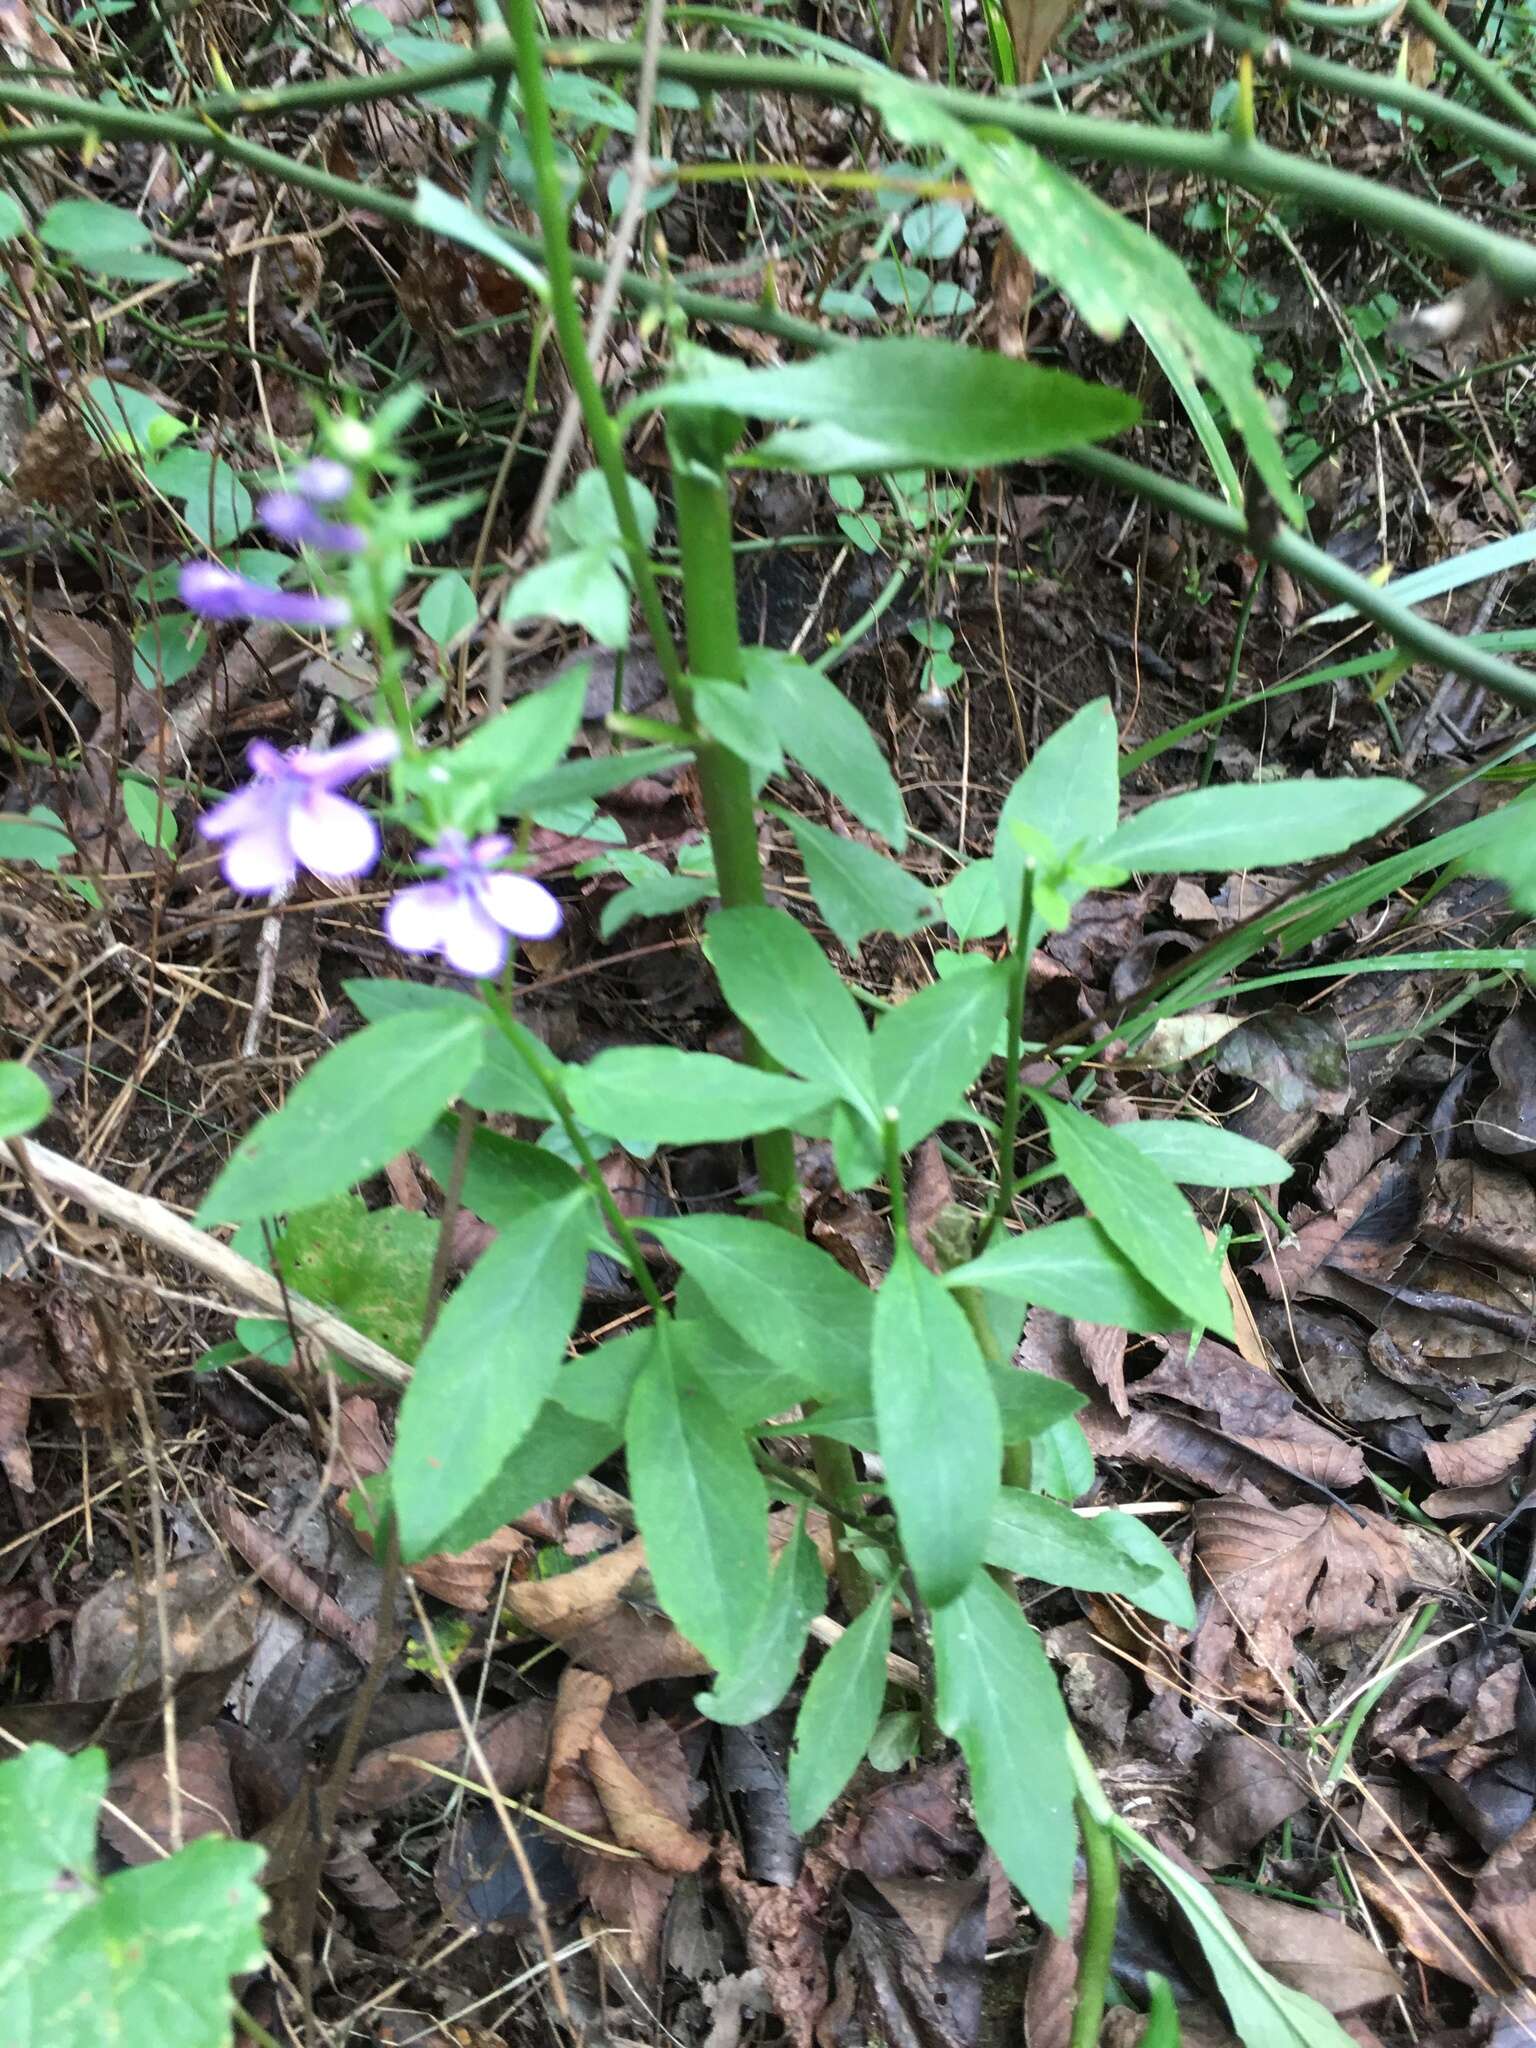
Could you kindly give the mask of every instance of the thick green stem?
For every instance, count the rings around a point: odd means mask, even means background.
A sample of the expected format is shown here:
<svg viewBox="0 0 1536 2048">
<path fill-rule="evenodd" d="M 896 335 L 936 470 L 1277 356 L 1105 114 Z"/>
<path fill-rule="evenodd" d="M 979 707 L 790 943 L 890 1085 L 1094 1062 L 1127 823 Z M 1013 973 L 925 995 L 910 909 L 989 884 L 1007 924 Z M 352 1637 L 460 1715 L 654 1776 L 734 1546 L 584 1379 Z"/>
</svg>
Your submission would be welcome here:
<svg viewBox="0 0 1536 2048">
<path fill-rule="evenodd" d="M 669 432 L 690 670 L 693 675 L 740 685 L 744 678 L 735 582 L 730 493 L 725 475 L 681 424 Z M 706 737 L 698 747 L 696 771 L 723 904 L 728 908 L 761 906 L 765 899 L 750 768 L 739 756 Z M 797 1233 L 802 1225 L 793 1137 L 786 1129 L 761 1134 L 753 1143 L 760 1184 L 776 1200 L 776 1221 Z M 761 1069 L 778 1072 L 777 1065 L 744 1027 L 742 1040 L 748 1062 Z M 679 708 L 692 719 L 692 692 L 684 685 Z"/>
<path fill-rule="evenodd" d="M 898 1115 L 888 1109 L 884 1116 L 882 1135 L 886 1178 L 890 1203 L 890 1219 L 895 1257 L 900 1257 L 904 1249 L 909 1251 L 907 1209 Z"/>
<path fill-rule="evenodd" d="M 1113 1838 L 1085 1799 L 1078 1797 L 1076 1810 L 1084 1847 L 1086 1867 L 1086 1910 L 1080 1938 L 1076 2001 L 1070 2033 L 1070 2048 L 1097 2048 L 1103 2017 L 1117 1921 L 1120 1886 L 1118 1860 Z"/>
</svg>

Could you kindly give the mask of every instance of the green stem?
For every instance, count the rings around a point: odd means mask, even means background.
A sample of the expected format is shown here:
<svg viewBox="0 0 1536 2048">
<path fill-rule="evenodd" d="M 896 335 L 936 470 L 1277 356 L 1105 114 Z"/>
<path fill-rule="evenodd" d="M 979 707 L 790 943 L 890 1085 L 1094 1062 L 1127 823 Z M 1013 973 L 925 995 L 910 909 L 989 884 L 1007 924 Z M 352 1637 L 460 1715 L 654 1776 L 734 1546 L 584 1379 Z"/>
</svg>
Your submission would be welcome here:
<svg viewBox="0 0 1536 2048">
<path fill-rule="evenodd" d="M 580 1162 L 589 1185 L 644 1300 L 657 1317 L 665 1315 L 665 1306 L 631 1222 L 622 1212 L 602 1176 L 599 1165 L 586 1140 L 557 1076 L 530 1048 L 528 1033 L 516 1025 L 500 995 L 486 990 L 485 1005 L 517 1055 L 537 1081 L 552 1106 L 568 1142 Z"/>
<path fill-rule="evenodd" d="M 1083 1841 L 1086 1866 L 1086 1909 L 1079 1945 L 1077 1995 L 1069 2038 L 1070 2048 L 1097 2048 L 1103 2017 L 1117 1922 L 1120 1884 L 1117 1851 L 1110 1833 L 1084 1798 L 1077 1798 L 1076 1810 Z"/>
<path fill-rule="evenodd" d="M 1390 585 L 1378 587 L 1291 529 L 1282 527 L 1267 541 L 1270 559 L 1332 598 L 1346 602 L 1408 650 L 1439 667 L 1485 685 L 1507 699 L 1528 709 L 1536 708 L 1536 677 L 1421 616 L 1392 596 Z M 1243 542 L 1250 538 L 1244 512 L 1222 500 L 1101 449 L 1079 447 L 1060 456 L 1065 464 L 1125 492 L 1140 496 L 1211 530 Z"/>
<path fill-rule="evenodd" d="M 1500 105 L 1527 129 L 1536 132 L 1536 106 L 1516 87 L 1500 63 L 1487 57 L 1453 27 L 1428 0 L 1407 0 L 1407 13 L 1421 33 L 1430 39 L 1468 77 L 1491 99 Z"/>
<path fill-rule="evenodd" d="M 1238 615 L 1224 692 L 1216 711 L 1212 716 L 1213 723 L 1218 723 L 1229 714 L 1236 694 L 1247 631 L 1258 595 L 1265 578 L 1267 564 L 1261 559 L 1251 578 Z M 1202 756 L 1198 777 L 1198 787 L 1205 788 L 1209 785 L 1216 762 L 1219 736 L 1213 731 Z"/>
<path fill-rule="evenodd" d="M 1016 1195 L 1018 1130 L 1021 1113 L 1022 1022 L 1025 1007 L 1029 966 L 1034 942 L 1033 900 L 1036 861 L 1032 858 L 1025 860 L 1021 884 L 1019 918 L 1008 962 L 1004 1104 L 1000 1138 L 999 1182 L 997 1195 L 979 1236 L 982 1250 L 1011 1217 Z"/>
<path fill-rule="evenodd" d="M 899 1129 L 899 1119 L 895 1111 L 887 1109 L 884 1114 L 882 1132 L 885 1169 L 890 1205 L 890 1218 L 895 1256 L 900 1257 L 905 1249 L 909 1251 L 906 1195 Z"/>
<path fill-rule="evenodd" d="M 522 131 L 531 164 L 544 260 L 550 288 L 550 312 L 565 365 L 609 496 L 634 587 L 664 680 L 686 715 L 688 700 L 680 657 L 660 595 L 630 491 L 620 429 L 609 411 L 587 347 L 568 236 L 563 194 L 543 67 L 534 0 L 504 0 L 507 25 L 512 38 L 523 114 Z"/>
<path fill-rule="evenodd" d="M 689 663 L 693 675 L 742 685 L 743 663 L 736 595 L 730 492 L 726 478 L 698 437 L 678 422 L 668 432 L 682 574 Z M 722 901 L 727 908 L 762 906 L 765 900 L 751 772 L 744 760 L 712 739 L 697 748 L 696 773 Z M 755 1138 L 754 1151 L 761 1187 L 774 1197 L 777 1223 L 797 1233 L 802 1227 L 793 1134 L 780 1128 Z M 744 1026 L 743 1047 L 748 1062 L 761 1070 L 778 1072 L 778 1065 Z M 693 693 L 685 685 L 679 708 L 693 721 Z"/>
</svg>

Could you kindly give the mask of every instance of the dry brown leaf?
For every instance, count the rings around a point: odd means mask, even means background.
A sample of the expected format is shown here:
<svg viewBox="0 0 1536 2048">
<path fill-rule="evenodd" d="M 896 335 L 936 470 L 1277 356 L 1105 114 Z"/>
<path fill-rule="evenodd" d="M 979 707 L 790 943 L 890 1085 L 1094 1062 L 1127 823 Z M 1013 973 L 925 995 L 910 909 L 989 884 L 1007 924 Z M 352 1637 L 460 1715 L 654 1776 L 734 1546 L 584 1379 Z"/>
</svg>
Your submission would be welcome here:
<svg viewBox="0 0 1536 2048">
<path fill-rule="evenodd" d="M 18 1491 L 29 1494 L 35 1489 L 27 1434 L 33 1395 L 62 1392 L 61 1382 L 48 1356 L 46 1337 L 32 1288 L 13 1283 L 0 1290 L 0 1467 Z"/>
<path fill-rule="evenodd" d="M 679 1823 L 658 1805 L 653 1795 L 601 1731 L 596 1732 L 586 1750 L 585 1763 L 616 1841 L 622 1846 L 636 1850 L 657 1868 L 681 1875 L 698 1870 L 711 1854 L 709 1842 Z"/>
<path fill-rule="evenodd" d="M 1425 1200 L 1420 1226 L 1422 1240 L 1438 1251 L 1470 1258 L 1486 1258 L 1525 1274 L 1536 1275 L 1536 1194 L 1527 1178 L 1515 1170 L 1473 1158 L 1450 1158 L 1439 1162 Z"/>
<path fill-rule="evenodd" d="M 998 242 L 991 267 L 991 289 L 987 320 L 992 340 L 999 353 L 1011 359 L 1023 360 L 1028 354 L 1028 319 L 1035 286 L 1035 273 L 1028 260 L 1005 234 Z"/>
<path fill-rule="evenodd" d="M 561 1646 L 576 1664 L 610 1677 L 618 1693 L 655 1678 L 703 1675 L 713 1667 L 658 1611 L 626 1600 L 646 1565 L 643 1544 L 637 1539 L 574 1570 L 547 1580 L 522 1582 L 509 1587 L 506 1606 L 520 1623 Z"/>
<path fill-rule="evenodd" d="M 1409 1952 L 1420 1962 L 1476 1990 L 1492 1993 L 1516 1988 L 1500 1958 L 1477 1929 L 1448 1878 L 1430 1871 L 1421 1862 L 1376 1857 L 1355 1859 L 1351 1872 L 1367 1903 L 1387 1921 Z"/>
<path fill-rule="evenodd" d="M 1536 1428 L 1536 1410 L 1527 1410 L 1476 1434 L 1453 1441 L 1426 1444 L 1425 1453 L 1432 1472 L 1441 1485 L 1448 1488 L 1485 1488 L 1510 1478 L 1522 1466 Z"/>
<path fill-rule="evenodd" d="M 1207 1870 L 1240 1863 L 1273 1829 L 1307 1805 L 1311 1794 L 1290 1760 L 1272 1744 L 1234 1729 L 1215 1735 L 1200 1759 L 1195 1842 L 1195 1856 Z"/>
<path fill-rule="evenodd" d="M 1366 1474 L 1361 1452 L 1303 1412 L 1284 1386 L 1270 1374 L 1258 1371 L 1229 1347 L 1208 1336 L 1191 1352 L 1164 1339 L 1165 1361 L 1134 1388 L 1138 1409 L 1158 1399 L 1175 1402 L 1255 1458 L 1336 1492 L 1359 1484 Z"/>
<path fill-rule="evenodd" d="M 753 1883 L 745 1876 L 740 1845 L 728 1836 L 720 1843 L 719 1868 L 722 1887 L 740 1928 L 750 1964 L 762 1972 L 764 1984 L 793 2048 L 813 2048 L 817 2029 L 831 1997 L 822 1924 L 830 1893 L 829 1867 L 814 1851 L 804 1858 L 796 1883 L 786 1887 Z"/>
<path fill-rule="evenodd" d="M 1477 1109 L 1473 1129 L 1477 1143 L 1488 1151 L 1504 1157 L 1522 1157 L 1536 1151 L 1536 1019 L 1525 1006 L 1505 1020 L 1490 1043 L 1489 1058 L 1498 1084 Z"/>
<path fill-rule="evenodd" d="M 103 1835 L 130 1866 L 146 1864 L 175 1848 L 171 1789 L 164 1751 L 121 1765 L 112 1773 L 100 1822 Z M 176 1778 L 180 1802 L 181 1840 L 187 1843 L 213 1833 L 238 1838 L 241 1832 L 226 1749 L 217 1732 L 209 1726 L 176 1745 Z"/>
<path fill-rule="evenodd" d="M 377 1814 L 429 1792 L 445 1799 L 454 1787 L 435 1773 L 437 1769 L 478 1780 L 479 1767 L 471 1757 L 458 1725 L 380 1745 L 362 1758 L 351 1773 L 342 1800 L 342 1812 L 357 1815 Z M 476 1733 L 496 1788 L 506 1793 L 522 1794 L 541 1781 L 550 1740 L 552 1710 L 546 1702 L 532 1701 L 509 1709 L 484 1721 Z"/>
<path fill-rule="evenodd" d="M 36 605 L 30 615 L 28 636 L 77 686 L 95 708 L 105 716 L 115 712 L 118 696 L 118 677 L 111 634 L 103 626 L 65 611 Z"/>
<path fill-rule="evenodd" d="M 1221 1894 L 1221 1909 L 1238 1930 L 1252 1956 L 1283 1983 L 1312 1997 L 1334 2014 L 1353 2012 L 1399 1995 L 1402 1985 L 1378 1949 L 1362 1934 L 1326 1914 L 1263 1895 L 1228 1887 Z"/>
<path fill-rule="evenodd" d="M 1410 1556 L 1388 1521 L 1363 1509 L 1358 1521 L 1340 1507 L 1310 1505 L 1281 1509 L 1233 1501 L 1199 1502 L 1194 1506 L 1195 1554 L 1216 1595 L 1216 1607 L 1201 1628 L 1196 1647 L 1196 1665 L 1215 1676 L 1201 1652 L 1211 1621 L 1226 1617 L 1244 1634 L 1256 1670 L 1278 1682 L 1289 1672 L 1296 1637 L 1309 1632 L 1319 1641 L 1337 1640 L 1393 1623 L 1410 1574 Z"/>
<path fill-rule="evenodd" d="M 1412 1140 L 1392 1157 L 1376 1163 L 1330 1213 L 1313 1216 L 1299 1209 L 1291 1213 L 1292 1224 L 1299 1222 L 1292 1238 L 1260 1262 L 1257 1268 L 1270 1295 L 1283 1299 L 1303 1293 L 1324 1264 L 1372 1287 L 1388 1287 L 1414 1243 L 1418 1224 L 1418 1172 Z"/>
<path fill-rule="evenodd" d="M 1082 1358 L 1116 1413 L 1122 1417 L 1129 1416 L 1130 1406 L 1125 1389 L 1124 1362 L 1128 1339 L 1127 1331 L 1109 1326 L 1074 1320 L 1071 1325 L 1072 1334 Z"/>
<path fill-rule="evenodd" d="M 1508 1960 L 1526 1979 L 1536 1978 L 1536 1818 L 1531 1819 L 1492 1854 L 1477 1880 L 1473 1898 L 1474 1913 L 1479 1925 L 1495 1938 Z"/>
<path fill-rule="evenodd" d="M 1349 1120 L 1341 1137 L 1330 1146 L 1319 1167 L 1315 1185 L 1315 1207 L 1322 1213 L 1331 1213 L 1343 1203 L 1382 1159 L 1395 1149 L 1403 1134 L 1398 1128 L 1373 1118 L 1367 1110 L 1361 1110 Z"/>
</svg>

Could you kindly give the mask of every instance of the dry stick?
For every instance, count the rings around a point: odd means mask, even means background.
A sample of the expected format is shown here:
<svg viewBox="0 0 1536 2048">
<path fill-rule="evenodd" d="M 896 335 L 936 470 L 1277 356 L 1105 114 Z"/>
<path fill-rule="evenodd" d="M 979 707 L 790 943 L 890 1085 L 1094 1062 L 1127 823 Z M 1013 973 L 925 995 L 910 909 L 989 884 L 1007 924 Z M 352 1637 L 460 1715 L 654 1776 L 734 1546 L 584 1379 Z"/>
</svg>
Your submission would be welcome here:
<svg viewBox="0 0 1536 2048">
<path fill-rule="evenodd" d="M 145 1238 L 213 1278 L 230 1291 L 269 1313 L 287 1316 L 298 1330 L 324 1344 L 347 1361 L 391 1386 L 402 1389 L 410 1380 L 410 1369 L 383 1346 L 357 1332 L 338 1316 L 287 1289 L 273 1276 L 203 1232 L 159 1199 L 134 1193 L 40 1144 L 15 1138 L 9 1146 L 24 1173 Z"/>
</svg>

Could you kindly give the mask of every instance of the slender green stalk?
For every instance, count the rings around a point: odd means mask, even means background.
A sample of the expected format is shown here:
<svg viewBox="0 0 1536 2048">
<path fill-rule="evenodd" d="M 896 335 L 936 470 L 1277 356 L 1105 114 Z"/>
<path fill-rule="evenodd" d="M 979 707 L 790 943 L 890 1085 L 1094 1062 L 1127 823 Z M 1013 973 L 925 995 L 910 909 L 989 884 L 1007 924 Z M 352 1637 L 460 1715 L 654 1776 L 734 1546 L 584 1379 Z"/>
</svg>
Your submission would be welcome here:
<svg viewBox="0 0 1536 2048">
<path fill-rule="evenodd" d="M 1070 2048 L 1097 2048 L 1103 2018 L 1117 1922 L 1120 1885 L 1118 1858 L 1113 1838 L 1084 1797 L 1075 1802 L 1086 1862 L 1086 1910 L 1080 1938 L 1076 2001 L 1069 2038 Z"/>
<path fill-rule="evenodd" d="M 664 680 L 686 715 L 687 695 L 682 665 L 637 519 L 624 460 L 621 431 L 608 409 L 588 350 L 568 240 L 563 193 L 544 78 L 534 0 L 505 0 L 507 21 L 513 42 L 523 111 L 522 130 L 532 169 L 544 260 L 550 288 L 550 311 L 565 364 L 598 464 L 608 490 L 624 553 Z"/>
<path fill-rule="evenodd" d="M 512 1028 L 514 1021 L 501 995 L 486 990 L 486 1008 L 518 1056 L 536 1080 L 551 1105 L 567 1139 L 580 1162 L 593 1193 L 644 1300 L 656 1316 L 665 1315 L 665 1304 L 657 1287 L 631 1221 L 622 1212 L 602 1176 L 601 1171 L 556 1074 L 530 1051 L 527 1032 Z"/>
<path fill-rule="evenodd" d="M 983 1249 L 1012 1216 L 1017 1182 L 1016 1158 L 1021 1107 L 1022 1022 L 1025 1008 L 1029 967 L 1035 939 L 1033 909 L 1035 862 L 1032 857 L 1024 862 L 1018 923 L 1008 958 L 1004 1103 L 1000 1135 L 999 1183 L 996 1198 L 980 1233 L 979 1245 Z"/>
<path fill-rule="evenodd" d="M 1281 528 L 1267 544 L 1271 559 L 1334 599 L 1348 603 L 1408 650 L 1446 670 L 1485 684 L 1504 698 L 1528 708 L 1536 708 L 1536 677 L 1423 617 L 1391 596 L 1391 586 L 1376 586 L 1289 528 Z M 1201 491 L 1098 448 L 1081 448 L 1065 453 L 1060 459 L 1075 470 L 1095 476 L 1120 491 L 1135 494 L 1236 541 L 1250 539 L 1243 511 Z"/>
<path fill-rule="evenodd" d="M 1320 1787 L 1321 1795 L 1327 1797 L 1349 1767 L 1353 1748 L 1365 1720 L 1391 1682 L 1397 1677 L 1440 1611 L 1440 1602 L 1431 1600 L 1415 1617 L 1402 1641 L 1384 1669 L 1355 1702 L 1339 1738 L 1335 1752 Z"/>
<path fill-rule="evenodd" d="M 1536 134 L 1536 107 L 1515 85 L 1502 65 L 1486 56 L 1470 42 L 1427 0 L 1407 0 L 1407 13 L 1421 33 L 1430 39 L 1468 77 L 1491 99 L 1500 105 L 1528 130 Z"/>
<path fill-rule="evenodd" d="M 1292 78 L 1338 96 L 1386 105 L 1460 137 L 1479 150 L 1501 155 L 1525 169 L 1536 171 L 1536 140 L 1444 95 L 1408 83 L 1389 71 L 1374 71 L 1318 57 L 1277 41 L 1272 32 L 1246 25 L 1196 0 L 1169 0 L 1173 17 L 1196 25 L 1229 48 L 1251 54 L 1256 64 L 1272 69 L 1278 79 Z"/>
<path fill-rule="evenodd" d="M 899 1131 L 899 1118 L 895 1112 L 888 1110 L 884 1116 L 882 1133 L 885 1169 L 890 1206 L 890 1219 L 894 1247 L 897 1257 L 908 1244 L 908 1223 L 905 1182 Z"/>
</svg>

